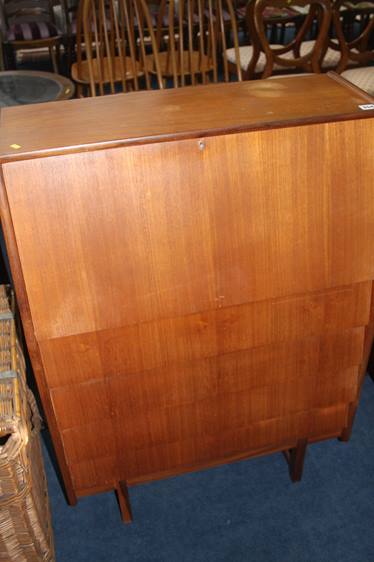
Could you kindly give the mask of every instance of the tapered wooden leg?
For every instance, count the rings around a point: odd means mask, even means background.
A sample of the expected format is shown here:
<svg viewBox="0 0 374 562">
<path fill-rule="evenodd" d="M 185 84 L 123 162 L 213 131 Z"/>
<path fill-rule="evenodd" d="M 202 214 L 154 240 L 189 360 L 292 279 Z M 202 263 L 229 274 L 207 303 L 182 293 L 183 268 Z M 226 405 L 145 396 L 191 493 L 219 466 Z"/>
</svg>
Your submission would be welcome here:
<svg viewBox="0 0 374 562">
<path fill-rule="evenodd" d="M 374 345 L 371 350 L 371 351 L 368 363 L 368 372 L 373 382 L 374 382 Z"/>
<path fill-rule="evenodd" d="M 289 466 L 289 471 L 292 482 L 297 482 L 301 480 L 303 471 L 304 461 L 308 441 L 306 437 L 297 441 L 296 447 L 284 452 L 287 461 Z"/>
<path fill-rule="evenodd" d="M 355 414 L 356 412 L 357 406 L 356 404 L 352 402 L 349 406 L 348 412 L 347 423 L 338 439 L 343 442 L 347 442 L 350 439 L 352 431 Z"/>
<path fill-rule="evenodd" d="M 58 74 L 57 52 L 57 46 L 51 45 L 49 47 L 49 51 L 52 62 L 53 67 L 53 71 Z"/>
<path fill-rule="evenodd" d="M 131 523 L 133 519 L 132 517 L 132 513 L 127 484 L 125 481 L 119 481 L 119 482 L 116 488 L 116 493 L 120 508 L 122 520 L 126 523 Z"/>
</svg>

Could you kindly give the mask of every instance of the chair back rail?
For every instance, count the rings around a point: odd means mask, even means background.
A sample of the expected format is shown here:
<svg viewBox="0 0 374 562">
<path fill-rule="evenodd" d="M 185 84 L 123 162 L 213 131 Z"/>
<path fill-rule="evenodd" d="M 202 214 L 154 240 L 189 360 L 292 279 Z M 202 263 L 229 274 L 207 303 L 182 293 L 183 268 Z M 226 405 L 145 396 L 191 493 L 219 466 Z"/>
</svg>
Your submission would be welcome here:
<svg viewBox="0 0 374 562">
<path fill-rule="evenodd" d="M 322 61 L 328 46 L 328 36 L 332 14 L 330 0 L 255 0 L 249 3 L 247 13 L 247 21 L 253 45 L 253 55 L 248 68 L 248 75 L 253 77 L 261 52 L 266 55 L 266 63 L 261 77 L 266 78 L 273 74 L 275 65 L 278 71 L 284 68 L 285 70 L 298 69 L 308 72 L 320 73 Z M 272 45 L 268 39 L 267 30 L 267 23 L 264 14 L 267 8 L 289 9 L 302 10 L 305 16 L 302 24 L 297 27 L 295 36 L 285 45 Z M 317 36 L 315 41 L 311 42 L 309 51 L 301 53 L 302 43 L 307 39 L 317 21 Z"/>
<path fill-rule="evenodd" d="M 337 41 L 330 40 L 329 46 L 341 52 L 341 58 L 337 70 L 338 74 L 342 72 L 351 64 L 365 66 L 374 60 L 373 39 L 374 41 L 374 1 L 362 3 L 362 0 L 335 0 L 332 13 L 334 27 Z M 348 19 L 351 23 L 348 29 L 345 23 Z M 360 27 L 356 35 L 354 27 Z"/>
</svg>

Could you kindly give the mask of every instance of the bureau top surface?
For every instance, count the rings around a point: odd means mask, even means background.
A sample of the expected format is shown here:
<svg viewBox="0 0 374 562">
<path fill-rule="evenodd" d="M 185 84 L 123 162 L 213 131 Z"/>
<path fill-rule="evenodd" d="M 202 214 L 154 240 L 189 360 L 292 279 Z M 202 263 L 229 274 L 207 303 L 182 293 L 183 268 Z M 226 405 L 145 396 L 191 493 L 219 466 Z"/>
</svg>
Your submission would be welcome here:
<svg viewBox="0 0 374 562">
<path fill-rule="evenodd" d="M 262 80 L 240 83 L 222 84 L 161 91 L 142 92 L 34 105 L 5 108 L 0 112 L 0 162 L 99 148 L 131 144 L 138 144 L 204 136 L 265 128 L 357 118 L 374 117 L 374 112 L 370 105 L 374 100 L 333 74 L 281 78 L 276 80 Z"/>
</svg>

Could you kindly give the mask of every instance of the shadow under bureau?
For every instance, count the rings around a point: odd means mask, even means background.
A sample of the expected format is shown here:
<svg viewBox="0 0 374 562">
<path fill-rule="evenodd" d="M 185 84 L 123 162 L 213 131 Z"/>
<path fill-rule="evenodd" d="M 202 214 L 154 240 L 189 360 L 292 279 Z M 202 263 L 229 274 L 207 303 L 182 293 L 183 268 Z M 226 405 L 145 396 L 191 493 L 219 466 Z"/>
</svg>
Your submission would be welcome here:
<svg viewBox="0 0 374 562">
<path fill-rule="evenodd" d="M 112 489 L 117 491 L 124 520 L 132 518 L 127 487 L 142 482 L 275 451 L 284 451 L 293 480 L 300 480 L 306 444 L 331 437 L 348 440 L 373 337 L 374 221 L 374 100 L 335 75 L 329 74 L 131 94 L 4 109 L 1 114 L 1 217 L 28 348 L 70 503 L 74 504 L 79 496 Z"/>
</svg>

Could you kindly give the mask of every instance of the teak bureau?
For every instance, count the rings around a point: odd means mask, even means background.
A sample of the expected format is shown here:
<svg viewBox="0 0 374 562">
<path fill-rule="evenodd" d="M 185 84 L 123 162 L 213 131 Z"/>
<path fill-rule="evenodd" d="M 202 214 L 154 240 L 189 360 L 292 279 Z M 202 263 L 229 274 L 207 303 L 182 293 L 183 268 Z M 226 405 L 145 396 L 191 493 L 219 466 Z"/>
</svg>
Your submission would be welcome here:
<svg viewBox="0 0 374 562">
<path fill-rule="evenodd" d="M 6 109 L 1 112 L 1 216 L 29 351 L 70 502 L 83 495 L 111 489 L 117 490 L 124 520 L 131 517 L 126 486 L 162 477 L 274 451 L 285 451 L 293 481 L 300 479 L 306 444 L 331 437 L 348 439 L 373 338 L 374 220 L 374 100 L 333 74 L 123 95 Z"/>
</svg>

